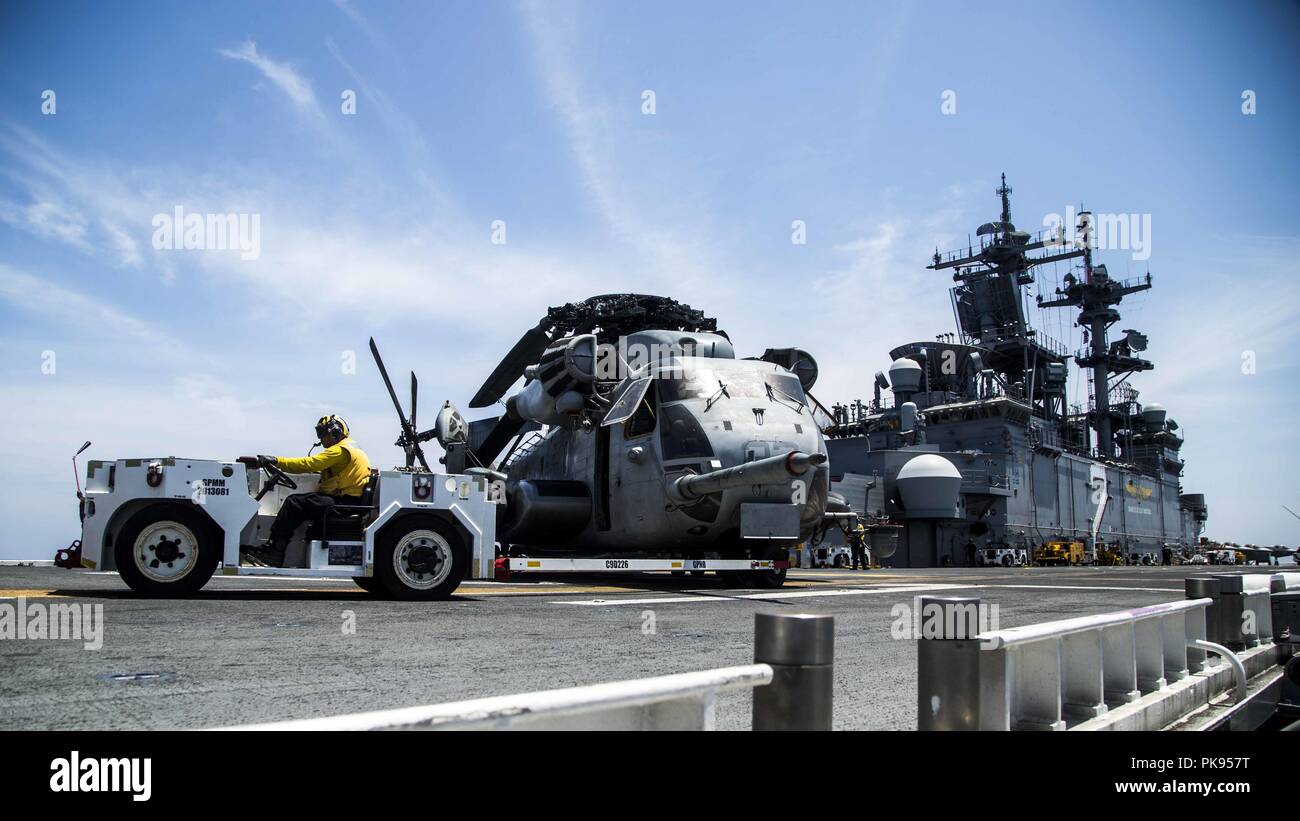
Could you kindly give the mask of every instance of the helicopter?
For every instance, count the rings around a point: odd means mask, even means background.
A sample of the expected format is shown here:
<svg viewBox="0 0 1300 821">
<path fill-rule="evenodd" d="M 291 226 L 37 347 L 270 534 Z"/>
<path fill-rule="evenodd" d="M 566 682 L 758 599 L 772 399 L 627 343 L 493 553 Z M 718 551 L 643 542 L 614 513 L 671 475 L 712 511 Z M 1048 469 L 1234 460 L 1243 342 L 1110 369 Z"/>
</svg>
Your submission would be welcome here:
<svg viewBox="0 0 1300 821">
<path fill-rule="evenodd" d="M 608 294 L 552 308 L 507 353 L 469 403 L 472 409 L 503 405 L 500 415 L 468 422 L 449 401 L 441 407 L 434 428 L 420 433 L 415 427 L 416 381 L 412 373 L 411 419 L 406 416 L 372 340 L 371 347 L 403 427 L 397 444 L 407 452 L 407 467 L 429 469 L 420 444 L 436 438 L 442 446 L 447 473 L 484 473 L 499 487 L 504 503 L 498 511 L 497 538 L 509 556 L 660 556 L 773 561 L 776 568 L 722 573 L 729 584 L 773 588 L 784 583 L 790 548 L 824 525 L 830 484 L 826 447 L 816 413 L 830 414 L 808 394 L 819 372 L 813 356 L 798 348 L 769 348 L 759 357 L 740 359 L 728 335 L 702 312 L 666 297 L 637 294 Z M 524 386 L 507 395 L 521 377 Z"/>
</svg>

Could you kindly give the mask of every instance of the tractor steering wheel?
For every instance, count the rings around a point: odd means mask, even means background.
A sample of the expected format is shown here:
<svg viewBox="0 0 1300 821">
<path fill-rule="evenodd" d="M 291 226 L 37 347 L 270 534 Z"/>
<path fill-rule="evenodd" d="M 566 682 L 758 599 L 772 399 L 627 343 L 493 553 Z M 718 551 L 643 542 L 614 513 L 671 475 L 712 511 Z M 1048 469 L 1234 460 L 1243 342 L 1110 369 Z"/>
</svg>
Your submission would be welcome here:
<svg viewBox="0 0 1300 821">
<path fill-rule="evenodd" d="M 297 490 L 297 484 L 286 473 L 273 463 L 267 460 L 259 460 L 259 467 L 266 472 L 270 480 L 260 491 L 254 499 L 258 501 L 276 486 L 282 486 L 292 490 Z"/>
</svg>

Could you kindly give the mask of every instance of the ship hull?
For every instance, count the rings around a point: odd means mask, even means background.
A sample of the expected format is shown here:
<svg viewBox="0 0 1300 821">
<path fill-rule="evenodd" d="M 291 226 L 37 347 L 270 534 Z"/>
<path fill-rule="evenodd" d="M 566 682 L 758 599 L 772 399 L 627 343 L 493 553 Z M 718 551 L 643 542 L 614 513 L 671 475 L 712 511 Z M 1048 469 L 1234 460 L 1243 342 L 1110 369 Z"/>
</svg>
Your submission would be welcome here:
<svg viewBox="0 0 1300 821">
<path fill-rule="evenodd" d="M 1148 473 L 1029 443 L 1024 427 L 983 423 L 962 423 L 948 431 L 942 426 L 930 426 L 931 441 L 950 439 L 959 442 L 954 448 L 936 444 L 890 449 L 873 449 L 868 436 L 827 440 L 834 490 L 841 492 L 861 515 L 886 517 L 902 526 L 897 552 L 887 562 L 896 567 L 971 566 L 988 550 L 1017 547 L 1032 556 L 1034 548 L 1051 541 L 1083 541 L 1093 548 L 1105 544 L 1129 562 L 1158 563 L 1195 549 L 1202 526 L 1195 511 L 1183 507 L 1178 476 L 1163 472 Z M 901 507 L 895 481 L 900 468 L 920 453 L 936 453 L 951 462 L 962 475 L 957 518 L 912 517 Z M 971 446 L 974 441 L 996 445 L 987 449 Z"/>
</svg>

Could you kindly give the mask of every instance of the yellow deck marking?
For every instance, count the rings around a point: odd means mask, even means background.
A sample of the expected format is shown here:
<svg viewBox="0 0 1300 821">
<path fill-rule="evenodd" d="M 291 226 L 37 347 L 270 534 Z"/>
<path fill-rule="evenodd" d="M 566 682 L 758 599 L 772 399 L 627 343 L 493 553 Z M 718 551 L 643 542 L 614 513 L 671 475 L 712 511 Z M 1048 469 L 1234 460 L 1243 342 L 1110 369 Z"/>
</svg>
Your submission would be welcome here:
<svg viewBox="0 0 1300 821">
<path fill-rule="evenodd" d="M 67 597 L 62 594 L 55 594 L 55 591 L 51 589 L 0 589 L 0 599 L 29 598 L 60 597 Z"/>
</svg>

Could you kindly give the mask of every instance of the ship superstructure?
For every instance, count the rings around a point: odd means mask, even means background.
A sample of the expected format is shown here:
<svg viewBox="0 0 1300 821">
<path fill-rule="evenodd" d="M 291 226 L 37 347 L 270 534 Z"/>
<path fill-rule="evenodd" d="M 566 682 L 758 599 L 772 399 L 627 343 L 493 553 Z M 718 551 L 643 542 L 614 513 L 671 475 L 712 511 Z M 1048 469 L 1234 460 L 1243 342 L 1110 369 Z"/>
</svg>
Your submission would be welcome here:
<svg viewBox="0 0 1300 821">
<path fill-rule="evenodd" d="M 1010 189 L 1002 177 L 999 219 L 981 225 L 967 248 L 934 255 L 928 270 L 953 272 L 951 296 L 958 332 L 893 348 L 887 373 L 876 373 L 872 400 L 834 405 L 827 434 L 833 486 L 868 522 L 900 525 L 897 551 L 877 558 L 898 567 L 1023 563 L 1049 542 L 1084 542 L 1088 561 L 1158 563 L 1194 550 L 1208 514 L 1203 495 L 1183 493 L 1180 428 L 1158 403 L 1141 403 L 1128 377 L 1154 366 L 1140 355 L 1147 348 L 1147 336 L 1133 329 L 1112 333 L 1120 318 L 1117 308 L 1124 296 L 1153 287 L 1150 274 L 1134 280 L 1112 280 L 1104 264 L 1095 264 L 1091 213 L 1080 212 L 1075 240 L 1067 240 L 1063 231 L 1024 232 L 1011 223 Z M 1033 285 L 1041 308 L 1075 309 L 1086 347 L 1074 352 L 1030 324 L 1026 289 Z M 1070 401 L 1070 359 L 1088 376 L 1087 396 Z M 1071 267 L 1050 291 L 1035 270 L 1048 264 Z"/>
</svg>

